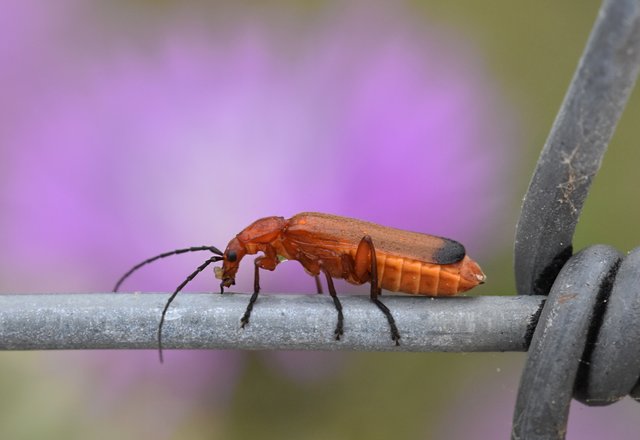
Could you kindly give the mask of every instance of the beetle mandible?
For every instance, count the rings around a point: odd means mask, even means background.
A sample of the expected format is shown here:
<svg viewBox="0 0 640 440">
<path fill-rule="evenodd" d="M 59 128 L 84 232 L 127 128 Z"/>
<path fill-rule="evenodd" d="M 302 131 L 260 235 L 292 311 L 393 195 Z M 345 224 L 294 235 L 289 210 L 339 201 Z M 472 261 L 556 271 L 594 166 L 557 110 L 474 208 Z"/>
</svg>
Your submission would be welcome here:
<svg viewBox="0 0 640 440">
<path fill-rule="evenodd" d="M 221 292 L 235 283 L 235 277 L 242 260 L 246 255 L 263 253 L 254 260 L 254 290 L 241 321 L 241 327 L 247 325 L 260 290 L 259 279 L 260 268 L 273 271 L 282 260 L 298 260 L 307 273 L 315 277 L 318 293 L 322 293 L 319 275 L 323 273 L 338 315 L 334 336 L 338 341 L 344 332 L 344 320 L 341 306 L 332 279 L 341 278 L 353 284 L 371 283 L 370 298 L 386 317 L 390 327 L 392 340 L 399 346 L 400 335 L 390 310 L 380 301 L 381 289 L 428 296 L 454 295 L 468 290 L 484 282 L 485 276 L 478 264 L 466 255 L 465 248 L 456 241 L 446 238 L 387 227 L 365 221 L 322 213 L 304 212 L 287 219 L 276 216 L 259 219 L 244 229 L 231 240 L 223 253 L 213 246 L 192 247 L 165 253 L 149 259 L 135 266 L 120 279 L 114 290 L 134 271 L 145 264 L 167 256 L 186 252 L 207 250 L 215 254 L 195 270 L 174 292 L 164 307 L 158 331 L 158 339 L 160 348 L 162 325 L 169 306 L 180 290 L 211 263 L 223 261 L 222 267 L 215 267 L 215 275 L 220 281 Z"/>
</svg>

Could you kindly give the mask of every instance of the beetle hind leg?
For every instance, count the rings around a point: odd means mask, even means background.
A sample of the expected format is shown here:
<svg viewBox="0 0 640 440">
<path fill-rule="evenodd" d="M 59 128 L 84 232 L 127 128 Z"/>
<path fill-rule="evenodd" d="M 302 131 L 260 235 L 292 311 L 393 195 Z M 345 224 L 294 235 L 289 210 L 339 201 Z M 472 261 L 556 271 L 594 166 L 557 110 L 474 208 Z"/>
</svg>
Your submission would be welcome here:
<svg viewBox="0 0 640 440">
<path fill-rule="evenodd" d="M 365 265 L 370 262 L 370 276 L 371 292 L 370 296 L 373 303 L 380 309 L 387 319 L 391 333 L 391 337 L 397 346 L 399 345 L 400 335 L 393 316 L 387 306 L 378 299 L 381 294 L 381 289 L 378 280 L 377 259 L 374 245 L 370 235 L 365 235 L 360 242 L 356 251 L 355 262 L 356 273 L 363 271 Z"/>
<path fill-rule="evenodd" d="M 396 347 L 400 345 L 399 341 L 400 335 L 394 320 L 393 316 L 387 306 L 378 299 L 371 297 L 372 300 L 376 305 L 385 315 L 388 321 L 390 327 L 391 333 L 391 338 L 395 343 Z"/>
</svg>

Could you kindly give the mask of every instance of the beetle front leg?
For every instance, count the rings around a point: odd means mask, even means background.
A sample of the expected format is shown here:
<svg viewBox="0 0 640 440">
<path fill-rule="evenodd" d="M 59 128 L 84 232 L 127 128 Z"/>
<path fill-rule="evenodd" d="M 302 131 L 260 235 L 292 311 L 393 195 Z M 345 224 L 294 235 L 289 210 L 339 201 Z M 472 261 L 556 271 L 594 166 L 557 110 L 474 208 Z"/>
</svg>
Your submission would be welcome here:
<svg viewBox="0 0 640 440">
<path fill-rule="evenodd" d="M 381 295 L 381 289 L 378 280 L 377 259 L 374 245 L 370 235 L 365 235 L 360 242 L 357 249 L 355 257 L 355 263 L 356 275 L 361 275 L 366 264 L 370 263 L 370 274 L 371 292 L 370 296 L 372 301 L 384 314 L 389 324 L 391 332 L 391 337 L 395 344 L 399 345 L 400 335 L 396 325 L 393 316 L 387 306 L 378 299 L 378 296 Z"/>
<path fill-rule="evenodd" d="M 249 320 L 253 307 L 253 306 L 257 299 L 260 290 L 259 281 L 259 269 L 258 260 L 256 259 L 254 267 L 255 267 L 254 278 L 254 290 L 246 309 L 241 319 L 241 328 L 244 328 L 246 324 L 248 324 Z"/>
<path fill-rule="evenodd" d="M 259 257 L 254 260 L 254 290 L 246 309 L 241 319 L 241 328 L 243 328 L 249 323 L 249 319 L 255 302 L 256 302 L 260 290 L 259 279 L 259 272 L 260 268 L 270 270 L 274 270 L 278 263 L 277 259 L 268 257 L 269 256 L 262 256 L 264 257 Z"/>
</svg>

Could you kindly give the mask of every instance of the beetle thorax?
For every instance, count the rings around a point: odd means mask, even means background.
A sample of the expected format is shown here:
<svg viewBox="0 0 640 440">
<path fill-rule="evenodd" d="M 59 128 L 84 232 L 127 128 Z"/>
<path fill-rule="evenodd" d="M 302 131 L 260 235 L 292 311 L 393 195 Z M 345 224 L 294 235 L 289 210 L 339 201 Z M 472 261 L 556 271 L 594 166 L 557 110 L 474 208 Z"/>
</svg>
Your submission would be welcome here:
<svg viewBox="0 0 640 440">
<path fill-rule="evenodd" d="M 258 243 L 244 243 L 244 245 L 246 249 L 246 253 L 251 255 L 255 254 L 259 252 L 264 252 L 267 246 L 269 246 L 268 244 Z"/>
</svg>

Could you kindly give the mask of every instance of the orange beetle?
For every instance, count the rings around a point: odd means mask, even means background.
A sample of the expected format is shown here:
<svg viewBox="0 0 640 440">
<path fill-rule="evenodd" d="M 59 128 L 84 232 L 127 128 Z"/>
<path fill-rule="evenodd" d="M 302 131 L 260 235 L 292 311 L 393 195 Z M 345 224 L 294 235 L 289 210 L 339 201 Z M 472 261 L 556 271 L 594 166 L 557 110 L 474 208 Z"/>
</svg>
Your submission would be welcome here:
<svg viewBox="0 0 640 440">
<path fill-rule="evenodd" d="M 398 346 L 400 337 L 391 312 L 378 298 L 382 289 L 429 296 L 452 295 L 466 291 L 484 282 L 485 276 L 477 263 L 468 257 L 463 246 L 451 239 L 387 227 L 355 219 L 320 213 L 305 212 L 287 219 L 274 216 L 257 220 L 239 233 L 230 241 L 224 253 L 212 246 L 197 247 L 168 252 L 144 261 L 125 274 L 116 285 L 116 290 L 124 279 L 139 267 L 159 258 L 188 251 L 207 250 L 216 254 L 205 262 L 180 285 L 169 299 L 163 311 L 158 332 L 160 345 L 162 326 L 167 309 L 177 294 L 186 284 L 211 263 L 223 260 L 223 266 L 215 268 L 216 277 L 220 279 L 221 292 L 235 283 L 235 276 L 244 255 L 264 253 L 255 260 L 254 291 L 241 321 L 242 327 L 247 324 L 259 291 L 259 269 L 274 270 L 282 260 L 298 260 L 307 272 L 316 278 L 317 289 L 321 294 L 320 273 L 325 275 L 329 291 L 338 313 L 338 322 L 334 333 L 337 340 L 343 333 L 343 318 L 342 307 L 335 290 L 332 278 L 341 278 L 353 284 L 371 283 L 371 299 L 385 315 L 390 326 L 392 339 Z"/>
<path fill-rule="evenodd" d="M 260 252 L 264 254 L 254 260 L 255 266 L 254 291 L 246 311 L 241 320 L 243 327 L 247 324 L 259 291 L 259 269 L 274 270 L 282 260 L 298 260 L 310 275 L 317 277 L 322 272 L 326 278 L 330 294 L 333 298 L 338 312 L 338 322 L 335 332 L 336 340 L 343 334 L 342 308 L 336 294 L 332 278 L 342 278 L 353 284 L 371 283 L 371 300 L 383 311 L 389 322 L 393 339 L 397 345 L 400 336 L 391 313 L 378 298 L 382 289 L 398 292 L 433 296 L 452 295 L 468 290 L 485 281 L 485 276 L 479 266 L 466 255 L 464 247 L 459 243 L 450 239 L 387 227 L 355 219 L 326 214 L 309 212 L 297 214 L 288 220 L 282 217 L 266 217 L 251 224 L 230 241 L 223 255 L 223 267 L 215 269 L 216 277 L 222 280 L 221 290 L 234 284 L 236 274 L 243 256 Z"/>
</svg>

